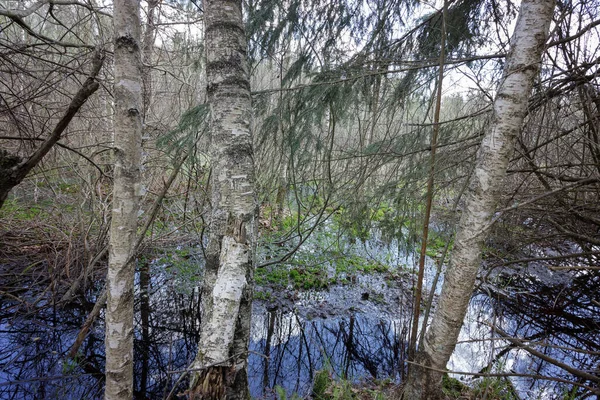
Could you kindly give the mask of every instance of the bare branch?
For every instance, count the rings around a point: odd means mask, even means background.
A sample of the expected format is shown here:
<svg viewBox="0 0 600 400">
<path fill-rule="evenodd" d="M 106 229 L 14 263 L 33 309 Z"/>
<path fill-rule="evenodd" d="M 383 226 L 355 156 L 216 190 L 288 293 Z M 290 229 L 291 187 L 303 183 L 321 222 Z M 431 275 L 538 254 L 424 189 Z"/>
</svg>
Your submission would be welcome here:
<svg viewBox="0 0 600 400">
<path fill-rule="evenodd" d="M 515 345 L 525 350 L 531 354 L 570 373 L 573 375 L 583 378 L 596 383 L 600 383 L 600 377 L 572 367 L 566 364 L 548 356 L 539 351 L 536 350 L 525 344 L 519 339 L 511 336 L 499 328 L 491 324 L 485 324 L 489 326 L 497 333 L 505 339 Z M 594 392 L 598 393 L 597 388 Z"/>
</svg>

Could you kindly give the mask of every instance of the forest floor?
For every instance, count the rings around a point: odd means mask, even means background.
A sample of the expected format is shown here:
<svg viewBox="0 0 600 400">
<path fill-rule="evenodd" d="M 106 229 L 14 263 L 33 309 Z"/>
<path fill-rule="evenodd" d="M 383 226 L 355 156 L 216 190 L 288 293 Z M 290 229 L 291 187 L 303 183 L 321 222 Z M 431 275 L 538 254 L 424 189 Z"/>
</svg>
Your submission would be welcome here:
<svg viewBox="0 0 600 400">
<path fill-rule="evenodd" d="M 281 314 L 294 315 L 304 322 L 320 321 L 323 331 L 332 328 L 322 321 L 330 321 L 341 326 L 354 316 L 367 316 L 376 321 L 398 321 L 410 309 L 415 261 L 399 251 L 390 251 L 396 244 L 385 243 L 374 231 L 368 238 L 357 239 L 342 231 L 343 225 L 334 219 L 330 224 L 315 230 L 311 239 L 305 242 L 298 252 L 283 262 L 271 262 L 284 256 L 294 245 L 272 245 L 279 242 L 273 231 L 263 231 L 255 276 L 255 313 L 265 315 L 276 310 Z M 100 291 L 106 271 L 106 250 L 97 243 L 105 243 L 106 222 L 92 226 L 86 214 L 79 214 L 67 205 L 47 202 L 25 207 L 17 202 L 7 202 L 0 213 L 0 286 L 6 321 L 14 316 L 28 318 L 36 313 L 58 305 L 70 310 L 79 307 L 72 329 L 76 330 L 93 306 L 94 294 Z M 595 295 L 589 293 L 586 276 L 550 270 L 542 263 L 531 263 L 489 275 L 479 288 L 489 292 L 502 303 L 507 316 L 518 321 L 528 312 L 547 328 L 559 331 L 564 324 L 561 319 L 543 319 L 547 305 L 567 297 L 576 305 Z M 140 264 L 149 263 L 156 266 L 162 282 L 172 282 L 179 292 L 191 293 L 197 287 L 202 254 L 196 235 L 175 230 L 172 226 L 161 222 L 148 235 L 148 242 L 141 251 Z M 327 381 L 322 390 L 320 399 L 388 399 L 398 388 L 397 381 L 369 379 L 354 381 L 343 380 L 324 367 L 321 379 Z M 467 387 L 458 381 L 446 380 L 447 398 L 478 399 L 513 399 L 508 379 L 481 379 Z M 576 309 L 570 314 L 562 310 L 565 319 L 589 326 L 598 326 L 596 317 L 581 316 Z M 444 244 L 440 239 L 429 256 L 435 257 Z M 282 229 L 296 220 L 296 215 L 284 218 Z M 572 291 L 563 290 L 568 282 Z M 159 289 L 154 295 L 163 296 Z"/>
</svg>

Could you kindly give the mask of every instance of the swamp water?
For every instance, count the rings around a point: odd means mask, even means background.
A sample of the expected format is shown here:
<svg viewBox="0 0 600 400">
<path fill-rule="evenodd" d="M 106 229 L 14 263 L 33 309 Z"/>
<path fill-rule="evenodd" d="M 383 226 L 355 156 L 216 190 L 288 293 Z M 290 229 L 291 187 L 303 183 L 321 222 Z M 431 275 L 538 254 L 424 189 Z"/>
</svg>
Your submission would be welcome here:
<svg viewBox="0 0 600 400">
<path fill-rule="evenodd" d="M 343 250 L 391 266 L 387 272 L 336 271 L 332 265 L 322 264 L 324 273 L 348 284 L 330 284 L 326 289 L 302 291 L 290 286 L 283 289 L 259 288 L 269 299 L 254 302 L 249 360 L 249 381 L 252 395 L 256 398 L 274 398 L 274 387 L 280 386 L 290 393 L 309 394 L 314 376 L 318 370 L 327 370 L 332 377 L 360 381 L 388 378 L 398 383 L 405 365 L 406 340 L 410 317 L 410 275 L 403 271 L 403 266 L 413 266 L 415 260 L 398 249 L 397 245 L 371 240 L 346 246 Z M 562 369 L 533 357 L 523 349 L 503 350 L 508 343 L 494 335 L 487 323 L 496 325 L 512 335 L 526 337 L 546 354 L 579 369 L 597 372 L 600 361 L 599 332 L 600 299 L 596 289 L 599 277 L 567 274 L 547 278 L 541 273 L 529 275 L 521 271 L 512 275 L 497 277 L 506 283 L 502 289 L 484 282 L 472 300 L 458 344 L 448 368 L 455 371 L 478 372 L 490 365 L 492 371 L 509 371 L 526 375 L 544 375 L 559 379 L 573 379 Z M 21 303 L 3 296 L 0 312 L 0 399 L 101 399 L 103 392 L 103 320 L 97 321 L 75 360 L 66 360 L 65 356 L 95 299 L 61 309 L 24 290 Z M 173 269 L 154 262 L 149 289 L 149 319 L 140 319 L 142 304 L 137 302 L 135 351 L 136 355 L 135 372 L 137 398 L 163 399 L 184 391 L 186 382 L 178 379 L 195 356 L 198 337 L 199 300 L 195 286 L 183 268 Z M 521 398 L 559 399 L 569 394 L 573 386 L 545 380 L 517 377 L 509 381 Z M 308 244 L 298 259 L 317 252 L 317 247 Z M 426 286 L 431 283 L 434 272 L 433 262 L 428 262 Z M 585 389 L 580 389 L 581 396 L 571 398 L 585 398 Z"/>
</svg>

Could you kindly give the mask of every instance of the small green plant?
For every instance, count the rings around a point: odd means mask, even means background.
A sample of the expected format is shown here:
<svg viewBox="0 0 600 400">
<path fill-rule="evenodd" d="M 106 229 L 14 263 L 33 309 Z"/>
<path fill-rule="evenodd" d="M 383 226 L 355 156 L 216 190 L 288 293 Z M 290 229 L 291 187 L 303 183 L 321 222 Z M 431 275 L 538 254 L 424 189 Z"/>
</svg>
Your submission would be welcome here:
<svg viewBox="0 0 600 400">
<path fill-rule="evenodd" d="M 277 396 L 278 400 L 288 400 L 288 396 L 284 388 L 280 386 L 276 386 L 275 389 L 276 394 L 277 392 Z M 291 397 L 289 397 L 289 400 L 300 400 L 303 398 L 296 393 L 292 393 Z"/>
<path fill-rule="evenodd" d="M 359 383 L 354 382 L 348 379 L 334 379 L 327 362 L 325 368 L 317 371 L 313 381 L 313 386 L 311 398 L 317 400 L 352 400 L 357 399 L 382 400 L 386 400 L 386 388 L 394 384 L 390 381 L 381 381 L 366 383 L 365 382 Z"/>
<path fill-rule="evenodd" d="M 38 205 L 27 206 L 21 205 L 15 198 L 8 198 L 0 211 L 0 218 L 11 218 L 20 221 L 31 221 L 37 219 L 45 219 L 49 215 L 44 208 L 44 206 L 49 206 L 48 202 L 43 202 Z"/>
<path fill-rule="evenodd" d="M 388 272 L 390 268 L 386 265 L 376 262 L 369 262 L 365 260 L 364 261 L 366 262 L 358 266 L 358 270 L 365 273 L 375 273 L 373 272 L 381 273 Z"/>
<path fill-rule="evenodd" d="M 563 400 L 574 400 L 578 398 L 578 387 L 573 385 L 573 388 L 570 390 L 564 389 L 563 392 L 562 396 Z"/>
<path fill-rule="evenodd" d="M 63 375 L 67 375 L 72 373 L 77 369 L 79 361 L 80 355 L 78 352 L 73 359 L 69 358 L 65 359 L 62 364 L 62 373 Z"/>
<path fill-rule="evenodd" d="M 81 189 L 79 185 L 73 183 L 69 183 L 63 182 L 58 185 L 58 190 L 63 193 L 68 194 L 74 194 L 80 192 Z"/>
<path fill-rule="evenodd" d="M 270 292 L 262 291 L 258 291 L 258 290 L 254 292 L 254 296 L 253 296 L 255 300 L 259 300 L 266 301 L 270 299 L 271 299 L 271 294 Z"/>
<path fill-rule="evenodd" d="M 199 284 L 201 277 L 201 267 L 193 248 L 176 248 L 167 250 L 164 255 L 157 260 L 157 264 L 163 266 L 165 273 L 171 277 L 173 281 L 178 283 L 173 285 L 176 291 L 186 293 Z"/>
<path fill-rule="evenodd" d="M 332 378 L 328 370 L 324 369 L 317 371 L 313 383 L 312 395 L 314 399 L 319 400 L 328 400 L 331 398 L 326 395 L 327 388 L 328 389 L 332 382 Z"/>
<path fill-rule="evenodd" d="M 270 267 L 257 268 L 254 276 L 255 282 L 258 286 L 270 285 L 278 287 L 285 287 L 288 282 L 288 272 L 286 268 L 279 265 L 275 265 Z"/>
<path fill-rule="evenodd" d="M 468 388 L 458 380 L 450 377 L 445 373 L 442 378 L 442 390 L 445 395 L 451 398 L 459 398 L 463 392 L 467 390 Z"/>
<path fill-rule="evenodd" d="M 383 294 L 379 293 L 373 293 L 370 297 L 371 301 L 376 304 L 386 304 L 385 298 Z"/>
<path fill-rule="evenodd" d="M 434 235 L 429 239 L 426 254 L 429 257 L 433 258 L 437 258 L 441 256 L 443 251 L 446 246 L 447 242 L 440 234 L 434 232 Z M 453 242 L 451 239 L 449 246 L 449 250 L 450 252 L 453 246 Z"/>
<path fill-rule="evenodd" d="M 296 226 L 298 222 L 298 217 L 297 213 L 292 213 L 292 214 L 284 216 L 280 222 L 280 229 L 284 232 L 288 231 L 296 227 Z"/>
<path fill-rule="evenodd" d="M 477 398 L 484 398 L 491 400 L 518 400 L 519 398 L 516 394 L 514 388 L 509 380 L 502 378 L 485 377 L 479 381 L 475 387 L 470 392 Z"/>
</svg>

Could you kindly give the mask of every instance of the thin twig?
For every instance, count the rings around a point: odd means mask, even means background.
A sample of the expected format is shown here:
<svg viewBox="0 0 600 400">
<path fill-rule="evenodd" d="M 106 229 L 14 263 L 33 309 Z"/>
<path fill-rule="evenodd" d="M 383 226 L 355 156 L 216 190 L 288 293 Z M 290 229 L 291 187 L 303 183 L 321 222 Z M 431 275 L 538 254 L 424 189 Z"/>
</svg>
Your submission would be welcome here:
<svg viewBox="0 0 600 400">
<path fill-rule="evenodd" d="M 517 377 L 546 380 L 569 384 L 584 388 L 594 393 L 600 393 L 598 389 L 573 381 L 561 378 L 535 374 L 527 374 L 514 372 L 496 373 L 480 373 L 439 369 L 414 362 L 406 360 L 404 362 L 418 366 L 418 367 L 434 371 L 446 374 L 452 374 L 469 376 L 480 377 Z"/>
<path fill-rule="evenodd" d="M 0 382 L 0 387 L 13 385 L 17 385 L 25 383 L 39 382 L 43 381 L 64 380 L 96 375 L 101 377 L 103 374 L 95 372 L 89 373 L 74 375 L 60 375 L 44 377 L 40 377 L 28 379 L 13 381 L 4 382 Z"/>
<path fill-rule="evenodd" d="M 244 352 L 233 355 L 227 359 L 210 364 L 206 365 L 202 367 L 194 368 L 189 368 L 181 370 L 173 371 L 168 371 L 167 374 L 175 374 L 180 373 L 182 374 L 178 379 L 173 386 L 165 400 L 170 400 L 174 392 L 179 384 L 188 373 L 193 372 L 201 371 L 206 369 L 224 364 L 233 359 L 235 359 L 245 354 L 250 354 L 250 353 L 262 356 L 262 357 L 266 357 L 265 355 L 248 350 Z"/>
<path fill-rule="evenodd" d="M 494 325 L 484 322 L 484 324 L 489 326 L 497 333 L 505 339 L 515 345 L 525 350 L 531 354 L 570 373 L 574 375 L 591 381 L 596 383 L 600 383 L 600 377 L 572 367 L 555 359 L 548 356 L 537 350 L 536 350 L 525 344 L 520 339 L 510 336 L 510 335 Z"/>
</svg>

